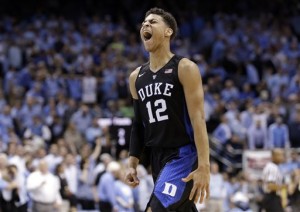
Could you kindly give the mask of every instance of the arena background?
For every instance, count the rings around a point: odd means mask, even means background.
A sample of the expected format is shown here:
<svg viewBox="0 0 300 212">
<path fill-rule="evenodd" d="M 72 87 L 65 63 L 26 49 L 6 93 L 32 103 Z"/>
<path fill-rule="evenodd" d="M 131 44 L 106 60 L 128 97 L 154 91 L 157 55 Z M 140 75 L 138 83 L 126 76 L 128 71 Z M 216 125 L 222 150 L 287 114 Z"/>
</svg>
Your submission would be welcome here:
<svg viewBox="0 0 300 212">
<path fill-rule="evenodd" d="M 1 143 L 0 151 L 8 155 L 8 164 L 14 164 L 28 175 L 37 165 L 41 158 L 54 159 L 64 164 L 69 153 L 79 162 L 86 155 L 96 154 L 96 164 L 90 174 L 96 178 L 103 162 L 100 155 L 108 153 L 122 164 L 126 164 L 126 159 L 132 115 L 132 107 L 127 85 L 127 80 L 133 66 L 146 61 L 147 55 L 142 49 L 138 34 L 140 24 L 146 11 L 150 8 L 156 6 L 164 8 L 174 14 L 179 24 L 179 33 L 171 48 L 175 51 L 195 61 L 200 69 L 206 94 L 207 124 L 210 140 L 211 160 L 218 165 L 221 179 L 211 187 L 213 198 L 223 201 L 223 211 L 230 211 L 237 207 L 245 212 L 248 204 L 254 212 L 259 210 L 263 194 L 261 186 L 263 168 L 271 159 L 271 149 L 275 147 L 283 147 L 286 156 L 280 167 L 286 186 L 281 192 L 282 202 L 287 211 L 299 206 L 300 198 L 297 190 L 289 189 L 299 184 L 299 162 L 298 155 L 300 144 L 300 44 L 300 2 L 296 0 L 240 0 L 220 0 L 200 1 L 194 0 L 176 1 L 98 0 L 46 0 L 42 1 L 32 0 L 0 0 L 0 139 Z M 71 79 L 78 79 L 81 84 L 88 72 L 93 74 L 96 80 L 96 99 L 91 102 L 83 100 L 84 91 L 78 96 L 70 91 Z M 257 146 L 250 144 L 251 134 L 255 134 L 252 127 L 258 120 L 266 125 L 264 143 Z M 282 134 L 282 143 L 272 143 L 271 135 L 279 118 L 281 118 Z M 48 128 L 50 137 L 41 133 L 35 134 L 30 122 L 35 118 L 40 120 L 40 125 Z M 75 41 L 85 43 L 75 53 L 64 49 L 75 44 L 69 41 L 69 28 L 74 33 Z M 107 24 L 109 31 L 97 39 L 97 34 L 91 25 L 97 23 L 101 26 Z M 88 68 L 77 69 L 84 59 L 79 59 L 84 51 L 93 58 Z M 86 126 L 81 126 L 80 119 L 75 115 L 86 109 L 91 116 Z M 38 114 L 25 111 L 28 99 L 35 99 L 33 104 L 39 105 Z M 43 36 L 49 32 L 42 27 L 53 25 L 54 41 L 43 40 Z M 59 86 L 57 93 L 47 93 L 47 82 L 52 80 Z M 79 136 L 80 146 L 75 146 L 67 140 L 71 138 L 66 134 Z M 102 149 L 100 153 L 94 152 L 98 136 L 101 137 L 100 145 Z M 143 203 L 137 201 L 138 192 L 134 190 L 135 210 Z M 58 65 L 54 62 L 56 57 L 63 61 L 64 65 Z M 207 212 L 213 210 L 203 205 L 198 207 Z M 41 93 L 34 89 L 36 84 L 42 85 Z M 33 71 L 24 77 L 24 73 L 31 67 Z M 52 105 L 56 109 L 54 114 L 50 113 Z M 144 167 L 148 166 L 145 153 Z M 246 124 L 248 115 L 252 122 Z M 117 91 L 110 96 L 110 89 Z M 14 58 L 20 52 L 21 58 Z M 65 22 L 73 24 L 71 28 Z M 50 165 L 50 169 L 54 170 L 54 165 Z M 69 69 L 67 65 L 75 66 Z M 113 74 L 107 74 L 111 69 Z M 242 206 L 236 202 L 243 202 Z"/>
</svg>

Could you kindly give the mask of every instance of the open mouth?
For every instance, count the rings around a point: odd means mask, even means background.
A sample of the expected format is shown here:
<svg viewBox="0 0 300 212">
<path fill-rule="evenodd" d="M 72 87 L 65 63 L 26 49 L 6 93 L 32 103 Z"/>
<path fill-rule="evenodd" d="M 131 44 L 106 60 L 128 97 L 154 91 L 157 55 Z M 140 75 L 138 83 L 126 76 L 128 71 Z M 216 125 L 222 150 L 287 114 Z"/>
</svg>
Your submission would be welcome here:
<svg viewBox="0 0 300 212">
<path fill-rule="evenodd" d="M 147 41 L 151 39 L 152 35 L 150 32 L 146 31 L 144 31 L 143 34 L 144 40 Z"/>
</svg>

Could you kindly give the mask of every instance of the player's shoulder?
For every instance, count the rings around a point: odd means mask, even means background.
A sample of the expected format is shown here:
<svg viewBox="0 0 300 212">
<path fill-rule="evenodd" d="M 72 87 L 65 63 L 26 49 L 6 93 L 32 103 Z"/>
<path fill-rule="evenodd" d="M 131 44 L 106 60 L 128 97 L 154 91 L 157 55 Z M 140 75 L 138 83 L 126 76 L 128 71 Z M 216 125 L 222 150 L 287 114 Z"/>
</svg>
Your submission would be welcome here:
<svg viewBox="0 0 300 212">
<path fill-rule="evenodd" d="M 134 71 L 132 71 L 129 77 L 129 81 L 131 82 L 135 82 L 139 73 L 140 70 L 142 66 L 137 67 Z"/>
<path fill-rule="evenodd" d="M 196 77 L 198 78 L 200 74 L 199 68 L 196 63 L 187 58 L 183 57 L 180 61 L 178 65 L 178 75 L 180 82 L 183 78 Z"/>
<path fill-rule="evenodd" d="M 187 69 L 189 70 L 198 69 L 198 66 L 191 60 L 185 57 L 183 57 L 179 62 L 178 66 L 179 70 L 183 70 Z"/>
</svg>

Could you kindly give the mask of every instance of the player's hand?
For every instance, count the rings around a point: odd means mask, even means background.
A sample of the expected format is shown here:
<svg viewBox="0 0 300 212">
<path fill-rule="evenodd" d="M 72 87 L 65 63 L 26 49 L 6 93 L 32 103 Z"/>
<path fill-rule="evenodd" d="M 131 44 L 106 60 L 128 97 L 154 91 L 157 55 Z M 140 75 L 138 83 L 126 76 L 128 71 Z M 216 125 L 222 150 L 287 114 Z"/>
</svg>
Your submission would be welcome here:
<svg viewBox="0 0 300 212">
<path fill-rule="evenodd" d="M 190 173 L 187 177 L 182 179 L 183 182 L 188 182 L 191 180 L 193 180 L 193 187 L 190 194 L 189 199 L 194 201 L 196 204 L 200 198 L 200 203 L 204 203 L 203 202 L 205 196 L 206 200 L 209 196 L 209 189 L 210 175 L 210 171 L 208 167 L 204 168 L 199 168 Z"/>
<path fill-rule="evenodd" d="M 125 181 L 128 185 L 132 187 L 137 187 L 135 186 L 139 185 L 139 180 L 137 176 L 137 172 L 136 169 L 132 168 L 128 168 L 128 170 L 125 176 Z"/>
</svg>

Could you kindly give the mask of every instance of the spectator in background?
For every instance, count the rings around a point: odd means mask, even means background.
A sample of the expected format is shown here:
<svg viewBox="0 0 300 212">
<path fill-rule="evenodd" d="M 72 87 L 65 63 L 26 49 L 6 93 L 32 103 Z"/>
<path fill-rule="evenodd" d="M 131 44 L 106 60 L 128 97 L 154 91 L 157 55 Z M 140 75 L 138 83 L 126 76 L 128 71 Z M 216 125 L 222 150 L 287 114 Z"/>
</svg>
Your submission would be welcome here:
<svg viewBox="0 0 300 212">
<path fill-rule="evenodd" d="M 285 148 L 290 147 L 289 138 L 289 134 L 287 126 L 283 122 L 282 118 L 281 117 L 277 117 L 276 120 L 276 122 L 270 125 L 268 129 L 269 141 L 269 147 L 270 149 L 277 148 Z"/>
<path fill-rule="evenodd" d="M 255 106 L 254 112 L 252 118 L 252 124 L 256 123 L 257 120 L 260 120 L 261 124 L 261 125 L 263 128 L 267 128 L 267 120 L 269 115 L 269 111 L 267 105 L 262 103 L 257 103 Z"/>
<path fill-rule="evenodd" d="M 79 76 L 76 76 L 74 72 L 71 72 L 68 78 L 66 78 L 66 81 L 68 93 L 71 98 L 77 102 L 81 100 L 83 94 L 82 93 L 82 82 Z"/>
<path fill-rule="evenodd" d="M 268 147 L 268 134 L 267 129 L 262 127 L 260 120 L 257 120 L 256 123 L 249 128 L 247 133 L 248 139 L 248 147 L 250 150 L 261 149 L 267 149 Z"/>
<path fill-rule="evenodd" d="M 254 108 L 252 104 L 254 104 L 250 101 L 246 103 L 246 109 L 240 113 L 240 116 L 241 124 L 244 128 L 249 129 L 252 124 L 253 120 L 251 119 L 253 119 L 252 115 L 253 117 Z"/>
<path fill-rule="evenodd" d="M 75 157 L 70 153 L 68 153 L 65 158 L 64 162 L 65 166 L 64 172 L 67 183 L 68 184 L 70 193 L 72 193 L 72 195 L 76 195 L 78 186 L 78 170 Z"/>
<path fill-rule="evenodd" d="M 43 141 L 45 145 L 49 145 L 50 140 L 52 135 L 51 136 L 51 132 L 48 126 L 43 123 L 41 118 L 40 115 L 34 115 L 33 117 L 33 121 L 32 125 L 25 129 L 24 136 L 26 138 L 32 138 L 36 137 L 42 140 L 42 143 Z"/>
<path fill-rule="evenodd" d="M 82 98 L 81 98 L 83 103 L 86 104 L 92 104 L 96 103 L 97 97 L 97 81 L 96 77 L 93 76 L 90 70 L 87 70 L 85 73 L 85 75 L 82 80 Z"/>
<path fill-rule="evenodd" d="M 222 98 L 224 101 L 228 101 L 238 99 L 239 95 L 239 93 L 237 87 L 236 88 L 233 81 L 228 79 L 228 80 L 225 81 L 225 85 L 224 88 L 221 93 Z"/>
<path fill-rule="evenodd" d="M 225 191 L 225 186 L 222 174 L 219 171 L 219 165 L 215 162 L 211 162 L 211 166 L 210 185 L 210 197 L 207 203 L 207 205 L 206 209 L 210 212 L 223 212 L 224 206 Z"/>
<path fill-rule="evenodd" d="M 101 142 L 102 153 L 109 153 L 111 156 L 112 152 L 112 147 L 111 138 L 109 130 L 109 127 L 107 126 L 103 126 L 102 129 L 102 136 L 98 138 Z"/>
<path fill-rule="evenodd" d="M 8 168 L 8 164 L 7 155 L 3 153 L 0 153 L 0 204 L 0 210 L 3 211 L 8 211 L 15 210 L 16 208 L 14 204 L 14 200 L 12 200 L 12 193 L 17 194 L 16 190 L 18 186 L 17 182 L 14 181 L 14 176 L 11 176 Z"/>
<path fill-rule="evenodd" d="M 44 158 L 48 165 L 50 173 L 54 173 L 55 169 L 59 163 L 60 164 L 63 160 L 63 159 L 61 156 L 60 158 L 58 146 L 57 144 L 52 144 L 50 147 L 49 153 L 44 157 L 46 158 Z"/>
<path fill-rule="evenodd" d="M 236 192 L 231 199 L 231 209 L 227 212 L 252 212 L 249 205 L 249 199 L 246 195 L 241 192 Z"/>
<path fill-rule="evenodd" d="M 60 183 L 57 177 L 52 174 L 48 171 L 48 165 L 45 160 L 41 160 L 39 163 L 38 169 L 29 175 L 27 179 L 26 187 L 29 192 L 31 198 L 33 202 L 32 208 L 32 212 L 42 212 L 40 211 L 48 212 L 52 212 L 57 211 L 62 203 L 62 199 L 60 193 Z"/>
<path fill-rule="evenodd" d="M 136 209 L 139 212 L 145 211 L 146 207 L 154 187 L 154 184 L 152 176 L 145 168 L 143 165 L 139 164 L 137 167 L 137 177 L 139 178 L 140 182 L 138 187 L 137 187 L 133 190 L 135 199 Z"/>
<path fill-rule="evenodd" d="M 60 182 L 60 194 L 63 200 L 62 205 L 60 209 L 60 212 L 66 212 L 68 211 L 75 212 L 77 211 L 76 206 L 77 202 L 76 197 L 70 190 L 65 174 L 65 167 L 63 163 L 59 164 L 55 167 L 55 174 L 58 178 Z"/>
<path fill-rule="evenodd" d="M 19 121 L 20 125 L 20 129 L 23 130 L 33 125 L 33 117 L 36 116 L 40 116 L 38 115 L 42 114 L 42 108 L 41 106 L 34 97 L 30 96 L 31 97 L 27 97 L 25 102 L 22 106 L 19 112 L 18 117 L 16 117 Z"/>
<path fill-rule="evenodd" d="M 121 169 L 117 172 L 116 170 L 116 174 L 113 170 L 113 174 L 115 178 L 114 186 L 115 190 L 115 195 L 117 206 L 116 204 L 117 211 L 130 212 L 135 212 L 134 209 L 134 200 L 133 191 L 131 187 L 125 183 L 124 178 L 125 173 L 124 170 Z"/>
<path fill-rule="evenodd" d="M 92 154 L 81 158 L 78 176 L 79 178 L 78 186 L 76 195 L 78 199 L 78 202 L 83 210 L 93 210 L 95 209 L 95 205 L 93 193 L 93 184 L 95 176 L 92 174 L 95 172 L 93 172 L 96 166 L 96 160 L 99 156 L 101 152 L 101 141 L 102 140 L 98 139 L 96 141 L 96 145 Z"/>
<path fill-rule="evenodd" d="M 17 184 L 17 188 L 10 191 L 11 193 L 11 205 L 12 207 L 10 211 L 13 212 L 27 212 L 27 208 L 28 204 L 27 205 L 28 199 L 28 197 L 26 187 L 26 182 L 25 178 L 24 173 L 19 171 L 16 165 L 10 165 L 6 168 L 8 169 L 8 173 L 10 176 L 10 180 L 11 182 L 15 182 Z"/>
<path fill-rule="evenodd" d="M 74 123 L 70 122 L 69 122 L 64 133 L 64 139 L 66 142 L 67 147 L 72 151 L 72 153 L 76 154 L 82 147 L 84 143 L 84 141 L 83 137 L 80 132 L 76 129 L 76 125 Z"/>
<path fill-rule="evenodd" d="M 221 122 L 218 127 L 214 130 L 213 135 L 215 138 L 219 140 L 222 145 L 223 145 L 231 138 L 232 134 L 231 130 L 228 124 L 228 119 L 227 119 L 224 114 L 221 118 Z"/>
<path fill-rule="evenodd" d="M 300 146 L 300 139 L 299 141 L 300 135 L 300 112 L 299 112 L 294 115 L 297 117 L 293 117 L 293 119 L 289 122 L 288 127 L 289 131 L 290 143 L 292 148 L 299 148 Z"/>
<path fill-rule="evenodd" d="M 299 168 L 299 162 L 298 153 L 296 149 L 292 149 L 291 151 L 287 152 L 286 151 L 286 156 L 284 161 L 279 165 L 280 170 L 283 175 L 284 182 L 290 182 L 291 180 L 291 176 L 293 172 Z"/>
<path fill-rule="evenodd" d="M 99 208 L 101 212 L 110 212 L 117 209 L 117 204 L 115 188 L 115 179 L 121 169 L 121 168 L 120 164 L 114 161 L 113 161 L 108 164 L 107 171 L 101 178 L 101 179 L 98 185 L 98 197 L 100 201 L 99 202 Z"/>
<path fill-rule="evenodd" d="M 90 110 L 88 106 L 84 104 L 82 104 L 77 112 L 74 113 L 71 118 L 71 122 L 75 125 L 77 130 L 83 135 L 88 127 L 92 122 L 93 117 L 92 116 L 90 112 Z"/>
<path fill-rule="evenodd" d="M 94 118 L 91 125 L 88 127 L 85 133 L 85 137 L 87 142 L 92 145 L 94 144 L 97 137 L 101 137 L 102 135 L 102 130 L 98 123 L 98 118 Z"/>
<path fill-rule="evenodd" d="M 13 40 L 12 39 L 8 48 L 8 56 L 7 58 L 9 62 L 9 65 L 15 68 L 20 68 L 23 62 L 22 59 L 23 59 L 22 54 L 22 49 L 21 51 L 20 47 L 16 41 Z"/>
</svg>

